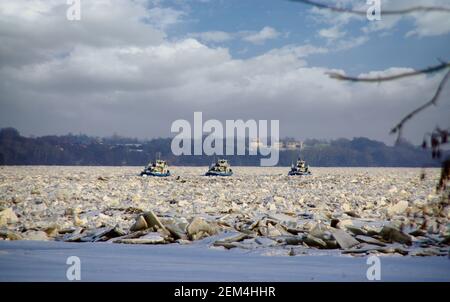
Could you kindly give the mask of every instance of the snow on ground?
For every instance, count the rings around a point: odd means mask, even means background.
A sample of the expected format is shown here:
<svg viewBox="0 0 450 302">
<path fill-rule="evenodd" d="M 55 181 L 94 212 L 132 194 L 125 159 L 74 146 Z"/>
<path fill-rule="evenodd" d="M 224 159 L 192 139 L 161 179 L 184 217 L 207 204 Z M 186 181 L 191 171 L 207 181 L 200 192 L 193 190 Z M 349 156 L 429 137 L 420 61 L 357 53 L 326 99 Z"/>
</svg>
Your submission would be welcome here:
<svg viewBox="0 0 450 302">
<path fill-rule="evenodd" d="M 81 261 L 81 281 L 367 281 L 366 272 L 369 267 L 366 263 L 367 257 L 356 257 L 336 255 L 300 256 L 289 257 L 285 256 L 266 256 L 237 249 L 229 251 L 218 249 L 205 248 L 204 243 L 189 245 L 128 245 L 101 243 L 74 243 L 27 241 L 0 241 L 0 281 L 66 281 L 67 257 L 76 255 Z M 450 281 L 450 259 L 443 257 L 421 257 L 381 256 L 381 281 Z"/>
</svg>

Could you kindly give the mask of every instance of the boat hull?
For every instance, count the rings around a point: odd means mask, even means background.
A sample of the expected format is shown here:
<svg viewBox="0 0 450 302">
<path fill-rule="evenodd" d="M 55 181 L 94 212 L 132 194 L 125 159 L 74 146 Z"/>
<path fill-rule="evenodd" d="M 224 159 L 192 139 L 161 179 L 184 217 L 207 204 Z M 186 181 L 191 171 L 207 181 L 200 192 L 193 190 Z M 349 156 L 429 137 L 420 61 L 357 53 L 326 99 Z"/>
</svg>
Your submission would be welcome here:
<svg viewBox="0 0 450 302">
<path fill-rule="evenodd" d="M 143 176 L 160 177 L 167 177 L 171 175 L 170 172 L 165 173 L 153 172 L 148 171 L 144 171 L 139 175 Z"/>
<path fill-rule="evenodd" d="M 209 171 L 205 173 L 205 176 L 223 176 L 221 177 L 232 176 L 233 174 L 233 172 L 219 172 L 213 171 Z"/>
<path fill-rule="evenodd" d="M 304 176 L 311 175 L 311 172 L 307 172 L 293 171 L 289 171 L 288 176 Z"/>
</svg>

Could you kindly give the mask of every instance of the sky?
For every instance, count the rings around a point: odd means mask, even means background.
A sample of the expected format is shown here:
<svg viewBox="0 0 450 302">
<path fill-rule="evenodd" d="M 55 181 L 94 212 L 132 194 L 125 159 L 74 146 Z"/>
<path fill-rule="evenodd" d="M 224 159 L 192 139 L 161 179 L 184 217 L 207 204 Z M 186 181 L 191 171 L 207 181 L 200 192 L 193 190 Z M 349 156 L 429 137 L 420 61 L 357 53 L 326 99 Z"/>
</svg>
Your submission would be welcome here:
<svg viewBox="0 0 450 302">
<path fill-rule="evenodd" d="M 203 112 L 203 119 L 280 120 L 280 137 L 332 139 L 364 136 L 391 144 L 396 140 L 388 131 L 406 114 L 432 97 L 445 72 L 374 84 L 344 82 L 329 78 L 327 72 L 333 71 L 356 76 L 393 74 L 438 64 L 438 59 L 450 61 L 450 13 L 442 12 L 416 13 L 398 16 L 383 16 L 383 9 L 395 9 L 418 5 L 450 5 L 449 0 L 382 0 L 381 21 L 369 21 L 365 17 L 328 11 L 286 0 L 81 0 L 81 20 L 69 21 L 66 16 L 68 6 L 65 0 L 1 0 L 0 8 L 0 127 L 15 127 L 24 135 L 40 135 L 81 133 L 98 136 L 119 135 L 142 138 L 173 136 L 170 125 L 177 119 L 193 120 L 194 112 Z M 404 138 L 419 144 L 424 134 L 437 127 L 450 127 L 450 84 L 444 90 L 437 106 L 430 108 L 409 122 L 404 130 Z M 321 1 L 361 9 L 367 9 L 366 0 Z"/>
</svg>

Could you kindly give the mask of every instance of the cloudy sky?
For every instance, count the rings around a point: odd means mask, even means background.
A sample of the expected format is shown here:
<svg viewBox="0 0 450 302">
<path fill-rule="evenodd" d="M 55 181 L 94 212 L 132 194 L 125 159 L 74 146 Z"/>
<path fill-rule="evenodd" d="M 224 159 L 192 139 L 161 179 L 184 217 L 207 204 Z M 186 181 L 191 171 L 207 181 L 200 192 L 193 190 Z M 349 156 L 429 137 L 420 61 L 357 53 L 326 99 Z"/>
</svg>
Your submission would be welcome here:
<svg viewBox="0 0 450 302">
<path fill-rule="evenodd" d="M 418 13 L 401 16 L 382 16 L 382 21 L 370 22 L 366 18 L 320 10 L 309 6 L 284 0 L 81 0 L 81 21 L 67 21 L 67 0 L 1 0 L 0 8 L 0 127 L 13 126 L 26 135 L 81 133 L 103 136 L 114 134 L 144 138 L 171 136 L 170 125 L 176 119 L 192 120 L 194 111 L 202 111 L 205 119 L 275 119 L 280 120 L 281 135 L 299 138 L 330 138 L 364 136 L 390 143 L 396 138 L 389 135 L 389 129 L 408 112 L 431 98 L 444 72 L 380 84 L 358 84 L 341 82 L 328 78 L 326 71 L 337 71 L 351 75 L 376 75 L 391 74 L 436 64 L 439 59 L 450 60 L 450 13 Z M 406 125 L 405 137 L 419 143 L 423 134 L 437 126 L 450 127 L 450 87 L 446 87 L 437 107 L 431 108 Z M 450 5 L 449 0 L 382 0 L 383 9 L 406 7 L 413 5 Z M 337 1 L 348 7 L 365 8 L 365 0 Z"/>
</svg>

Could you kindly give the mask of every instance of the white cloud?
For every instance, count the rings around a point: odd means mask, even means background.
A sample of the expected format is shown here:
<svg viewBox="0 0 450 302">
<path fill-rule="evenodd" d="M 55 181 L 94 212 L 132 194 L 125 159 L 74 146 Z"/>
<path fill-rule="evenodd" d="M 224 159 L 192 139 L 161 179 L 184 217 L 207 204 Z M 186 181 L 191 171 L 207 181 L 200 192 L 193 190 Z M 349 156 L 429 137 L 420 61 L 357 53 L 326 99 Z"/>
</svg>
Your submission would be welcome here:
<svg viewBox="0 0 450 302">
<path fill-rule="evenodd" d="M 255 44 L 264 44 L 267 40 L 274 39 L 278 38 L 280 35 L 280 33 L 272 27 L 267 26 L 262 29 L 259 32 L 255 33 L 244 34 L 242 39 L 245 41 Z"/>
<path fill-rule="evenodd" d="M 122 134 L 145 137 L 163 135 L 169 135 L 170 122 L 178 118 L 191 118 L 194 111 L 199 110 L 210 118 L 280 119 L 282 135 L 319 137 L 366 136 L 386 140 L 389 127 L 411 109 L 430 98 L 441 75 L 408 79 L 378 85 L 364 84 L 351 84 L 331 79 L 326 74 L 327 68 L 308 67 L 303 58 L 315 53 L 324 53 L 329 50 L 308 45 L 283 47 L 249 59 L 241 60 L 233 59 L 226 48 L 211 48 L 193 39 L 186 39 L 175 42 L 166 42 L 152 46 L 131 46 L 109 47 L 80 46 L 74 49 L 68 56 L 20 67 L 3 67 L 0 72 L 1 107 L 5 109 L 0 114 L 2 122 L 39 134 L 58 132 L 80 131 L 104 136 L 115 131 Z M 428 119 L 412 125 L 408 130 L 419 132 L 433 128 L 435 120 L 445 124 L 445 110 L 429 111 Z M 389 74 L 407 69 L 390 69 L 371 74 Z M 449 96 L 447 91 L 442 97 Z M 39 111 L 39 118 L 34 114 Z"/>
<path fill-rule="evenodd" d="M 411 36 L 416 35 L 421 37 L 428 36 L 433 36 L 444 35 L 450 33 L 450 22 L 449 14 L 444 12 L 421 12 L 398 15 L 383 15 L 383 10 L 396 10 L 413 7 L 422 6 L 440 6 L 450 8 L 450 4 L 448 0 L 383 0 L 381 14 L 382 20 L 373 22 L 369 21 L 363 16 L 358 16 L 353 14 L 332 12 L 328 10 L 313 8 L 310 10 L 312 14 L 311 17 L 316 23 L 323 23 L 330 24 L 336 27 L 342 27 L 354 21 L 364 22 L 362 29 L 363 33 L 384 32 L 391 30 L 402 21 L 407 21 L 411 27 L 406 36 Z M 348 0 L 338 2 L 346 7 L 364 11 L 369 7 L 364 1 L 356 0 Z M 330 2 L 331 5 L 335 5 L 335 2 Z"/>
<path fill-rule="evenodd" d="M 184 12 L 175 10 L 171 8 L 154 7 L 148 10 L 147 13 L 146 21 L 153 25 L 155 27 L 161 29 L 165 29 L 175 24 L 179 23 L 181 19 L 185 14 Z"/>
<path fill-rule="evenodd" d="M 407 36 L 411 36 L 416 35 L 420 37 L 444 35 L 450 33 L 450 13 L 437 13 L 429 14 L 418 16 L 418 15 L 414 18 L 415 28 L 407 33 Z"/>
<path fill-rule="evenodd" d="M 236 39 L 240 39 L 247 42 L 258 45 L 263 44 L 268 40 L 274 39 L 278 38 L 281 34 L 276 30 L 271 27 L 267 26 L 258 31 L 243 31 L 235 32 L 213 31 L 209 31 L 189 34 L 188 37 L 196 38 L 204 42 L 208 43 L 221 43 Z M 285 33 L 286 38 L 290 33 Z"/>
<path fill-rule="evenodd" d="M 32 63 L 50 59 L 56 56 L 65 56 L 75 47 L 81 45 L 100 47 L 135 45 L 156 45 L 163 42 L 167 38 L 163 28 L 175 23 L 182 14 L 172 9 L 154 7 L 147 9 L 148 1 L 108 0 L 82 1 L 82 16 L 80 21 L 71 22 L 66 19 L 66 11 L 68 7 L 65 1 L 53 0 L 16 0 L 0 2 L 0 33 L 2 41 L 0 48 L 1 64 L 12 65 Z M 154 26 L 156 21 L 160 26 Z"/>
<path fill-rule="evenodd" d="M 274 49 L 268 52 L 268 54 L 284 56 L 287 56 L 292 55 L 298 58 L 304 58 L 310 56 L 308 55 L 317 54 L 322 54 L 327 53 L 330 51 L 327 49 L 322 47 L 318 47 L 311 45 L 304 45 L 300 46 L 296 45 L 287 45 L 283 47 L 278 49 Z"/>
<path fill-rule="evenodd" d="M 331 41 L 344 37 L 346 34 L 346 32 L 341 30 L 338 26 L 334 26 L 332 27 L 319 30 L 319 36 L 320 36 L 327 39 Z"/>
<path fill-rule="evenodd" d="M 354 48 L 360 46 L 364 44 L 369 40 L 369 36 L 361 36 L 357 37 L 353 37 L 346 39 L 339 40 L 335 45 L 334 49 L 332 50 L 337 51 L 342 51 Z"/>
<path fill-rule="evenodd" d="M 202 41 L 207 42 L 220 43 L 228 41 L 234 39 L 234 35 L 230 33 L 222 31 L 206 31 L 208 32 L 193 33 L 189 35 L 191 37 L 200 39 Z"/>
</svg>

